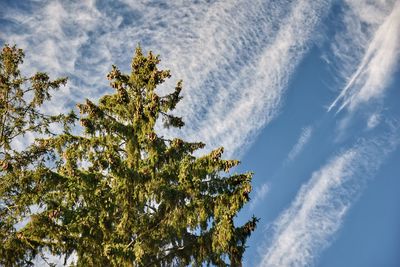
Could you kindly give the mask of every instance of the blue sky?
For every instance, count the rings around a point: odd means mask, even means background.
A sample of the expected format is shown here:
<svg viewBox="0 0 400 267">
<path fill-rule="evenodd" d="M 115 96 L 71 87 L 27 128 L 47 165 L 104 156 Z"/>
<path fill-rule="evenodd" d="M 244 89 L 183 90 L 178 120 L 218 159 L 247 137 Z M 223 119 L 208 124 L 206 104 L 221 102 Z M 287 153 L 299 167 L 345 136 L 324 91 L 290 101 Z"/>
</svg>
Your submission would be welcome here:
<svg viewBox="0 0 400 267">
<path fill-rule="evenodd" d="M 241 158 L 242 164 L 238 171 L 255 171 L 252 200 L 237 218 L 240 223 L 253 214 L 262 219 L 248 243 L 249 247 L 245 255 L 245 266 L 400 266 L 400 208 L 400 164 L 400 107 L 398 103 L 400 96 L 400 2 L 393 0 L 380 0 L 216 1 L 146 1 L 142 0 L 94 1 L 5 1 L 0 3 L 0 41 L 18 45 L 26 51 L 24 72 L 45 71 L 54 76 L 70 76 L 69 84 L 58 93 L 46 110 L 51 113 L 64 111 L 87 98 L 95 100 L 109 90 L 105 77 L 112 63 L 127 71 L 134 48 L 139 41 L 143 48 L 161 54 L 162 67 L 171 69 L 173 77 L 159 91 L 167 92 L 179 78 L 184 80 L 184 99 L 175 112 L 184 116 L 186 127 L 180 131 L 158 130 L 167 136 L 181 136 L 189 140 L 203 140 L 209 149 L 224 145 L 227 157 Z"/>
</svg>

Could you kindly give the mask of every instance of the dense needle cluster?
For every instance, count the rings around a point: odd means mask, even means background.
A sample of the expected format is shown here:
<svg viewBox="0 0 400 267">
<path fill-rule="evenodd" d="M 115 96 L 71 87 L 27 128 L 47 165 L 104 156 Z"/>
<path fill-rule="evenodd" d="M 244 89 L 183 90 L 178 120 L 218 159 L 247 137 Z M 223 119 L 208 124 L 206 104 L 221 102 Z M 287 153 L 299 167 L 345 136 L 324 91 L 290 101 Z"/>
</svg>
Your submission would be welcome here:
<svg viewBox="0 0 400 267">
<path fill-rule="evenodd" d="M 85 132 L 75 136 L 68 128 L 78 118 L 74 113 L 50 117 L 39 112 L 40 105 L 50 98 L 49 90 L 65 84 L 65 79 L 50 81 L 46 74 L 39 73 L 30 78 L 22 78 L 18 68 L 23 56 L 22 51 L 14 47 L 5 46 L 1 55 L 0 108 L 1 126 L 0 153 L 0 263 L 8 266 L 29 264 L 34 257 L 47 251 L 54 255 L 73 256 L 76 266 L 201 266 L 205 263 L 220 266 L 241 266 L 246 240 L 254 229 L 257 221 L 254 217 L 242 226 L 236 227 L 233 221 L 238 212 L 249 199 L 251 188 L 251 173 L 229 175 L 228 171 L 240 162 L 222 159 L 223 148 L 219 148 L 204 156 L 196 157 L 193 152 L 204 147 L 203 143 L 191 143 L 177 138 L 168 140 L 157 134 L 154 128 L 158 119 L 162 119 L 165 127 L 184 127 L 182 119 L 170 113 L 181 99 L 182 82 L 179 82 L 171 94 L 159 97 L 155 88 L 171 76 L 168 71 L 158 69 L 159 58 L 151 53 L 146 56 L 137 47 L 131 66 L 131 73 L 125 75 L 114 65 L 107 77 L 115 93 L 101 97 L 96 104 L 89 100 L 77 105 L 80 112 L 79 120 Z M 35 142 L 20 153 L 11 146 L 13 139 L 28 132 L 42 134 Z M 64 128 L 61 133 L 54 134 L 49 130 L 52 123 L 60 124 Z M 15 224 L 25 219 L 29 222 L 21 227 Z M 32 92 L 30 102 L 26 101 L 28 92 Z M 30 87 L 22 88 L 29 81 Z"/>
</svg>

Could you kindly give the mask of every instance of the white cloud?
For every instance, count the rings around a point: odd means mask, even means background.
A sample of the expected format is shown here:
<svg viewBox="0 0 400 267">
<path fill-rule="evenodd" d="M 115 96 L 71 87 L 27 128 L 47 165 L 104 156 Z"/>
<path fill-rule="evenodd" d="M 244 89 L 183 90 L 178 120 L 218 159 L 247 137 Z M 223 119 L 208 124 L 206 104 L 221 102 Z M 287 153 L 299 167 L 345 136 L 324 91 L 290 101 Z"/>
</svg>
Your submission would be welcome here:
<svg viewBox="0 0 400 267">
<path fill-rule="evenodd" d="M 117 1 L 100 6 L 93 1 L 71 2 L 52 1 L 40 4 L 40 8 L 34 9 L 31 14 L 12 9 L 7 14 L 5 18 L 21 25 L 21 31 L 8 30 L 9 42 L 14 42 L 27 49 L 28 68 L 48 71 L 54 75 L 66 75 L 72 77 L 68 87 L 61 90 L 55 98 L 58 107 L 49 106 L 48 110 L 54 112 L 63 110 L 86 97 L 95 99 L 107 90 L 105 76 L 112 62 L 127 70 L 130 63 L 131 52 L 139 40 L 145 49 L 150 48 L 162 55 L 163 66 L 171 69 L 174 79 L 184 79 L 184 99 L 175 113 L 183 115 L 187 125 L 181 131 L 162 132 L 166 135 L 180 135 L 188 139 L 205 141 L 209 150 L 221 145 L 226 148 L 227 156 L 241 154 L 257 133 L 278 114 L 289 78 L 306 51 L 314 29 L 331 4 L 328 0 L 284 2 L 255 1 L 250 4 L 245 0 L 189 3 L 185 1 L 171 1 L 160 4 L 143 1 Z M 161 91 L 172 88 L 172 83 L 168 83 Z"/>
<path fill-rule="evenodd" d="M 312 31 L 329 5 L 326 1 L 298 1 L 289 7 L 286 14 L 280 14 L 285 10 L 282 6 L 280 12 L 276 11 L 273 15 L 284 17 L 282 19 L 273 16 L 269 19 L 278 21 L 278 29 L 263 33 L 271 38 L 265 40 L 265 44 L 258 48 L 258 52 L 252 61 L 239 70 L 226 89 L 217 90 L 217 100 L 208 109 L 207 116 L 201 120 L 199 136 L 205 136 L 212 146 L 223 145 L 231 152 L 241 153 L 244 145 L 250 143 L 259 129 L 266 125 L 278 114 L 289 77 L 303 56 L 309 42 Z M 255 6 L 253 11 L 257 15 L 251 17 L 258 17 L 259 7 Z M 243 27 L 243 23 L 238 22 L 237 28 L 239 31 Z M 270 27 L 274 23 L 268 22 L 265 27 Z M 249 6 L 243 10 L 253 10 Z M 261 25 L 265 25 L 261 19 Z"/>
<path fill-rule="evenodd" d="M 344 19 L 347 31 L 339 33 L 336 39 L 338 43 L 333 47 L 335 56 L 342 62 L 344 71 L 343 74 L 348 80 L 340 94 L 333 102 L 328 109 L 329 111 L 338 105 L 338 112 L 346 107 L 351 111 L 361 104 L 383 96 L 389 84 L 398 64 L 400 49 L 400 2 L 396 1 L 358 1 L 348 1 L 348 9 L 345 14 Z"/>
<path fill-rule="evenodd" d="M 293 147 L 291 150 L 288 155 L 288 161 L 291 161 L 300 154 L 304 147 L 309 141 L 311 137 L 313 130 L 311 126 L 309 126 L 302 129 L 300 136 L 297 142 Z"/>
<path fill-rule="evenodd" d="M 340 227 L 347 212 L 352 203 L 359 194 L 368 177 L 372 176 L 388 154 L 398 146 L 399 142 L 398 134 L 391 133 L 383 137 L 370 140 L 362 140 L 358 144 L 335 157 L 319 170 L 313 173 L 311 179 L 302 186 L 295 199 L 286 210 L 282 212 L 273 224 L 273 233 L 272 237 L 259 266 L 309 266 L 313 264 L 321 251 L 330 244 L 335 234 Z"/>
<path fill-rule="evenodd" d="M 252 210 L 262 201 L 263 201 L 266 196 L 270 190 L 270 186 L 268 183 L 264 183 L 259 187 L 255 189 L 255 195 L 251 201 L 249 205 L 250 210 Z"/>
<path fill-rule="evenodd" d="M 367 127 L 368 129 L 372 129 L 376 127 L 379 124 L 381 120 L 381 115 L 378 113 L 373 113 L 368 119 L 367 123 Z"/>
</svg>

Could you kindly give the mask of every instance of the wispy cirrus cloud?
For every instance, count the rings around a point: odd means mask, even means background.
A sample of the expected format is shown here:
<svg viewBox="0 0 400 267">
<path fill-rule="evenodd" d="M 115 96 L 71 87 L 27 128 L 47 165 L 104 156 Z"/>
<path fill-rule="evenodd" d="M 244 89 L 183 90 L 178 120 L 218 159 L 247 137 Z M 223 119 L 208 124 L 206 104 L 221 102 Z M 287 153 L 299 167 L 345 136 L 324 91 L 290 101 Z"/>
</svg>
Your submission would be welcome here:
<svg viewBox="0 0 400 267">
<path fill-rule="evenodd" d="M 335 234 L 340 227 L 347 212 L 367 181 L 379 167 L 390 152 L 394 150 L 399 145 L 398 131 L 396 127 L 390 134 L 369 140 L 363 140 L 351 148 L 341 153 L 332 159 L 319 170 L 313 173 L 310 180 L 302 186 L 294 200 L 286 210 L 282 212 L 273 224 L 273 235 L 259 266 L 309 266 L 314 264 L 321 251 L 330 244 Z"/>
<path fill-rule="evenodd" d="M 262 201 L 263 201 L 266 196 L 270 190 L 270 185 L 269 183 L 265 183 L 258 187 L 256 188 L 254 197 L 252 198 L 249 206 L 250 210 L 252 210 Z"/>
<path fill-rule="evenodd" d="M 290 161 L 294 160 L 301 152 L 306 144 L 308 143 L 312 135 L 313 129 L 311 126 L 307 126 L 302 129 L 301 133 L 297 142 L 289 152 L 287 160 Z"/>
<path fill-rule="evenodd" d="M 346 29 L 344 32 L 340 32 L 336 37 L 337 41 L 333 47 L 334 54 L 340 61 L 344 70 L 342 74 L 347 80 L 346 84 L 338 96 L 328 108 L 328 112 L 337 106 L 337 113 L 346 107 L 351 111 L 361 104 L 373 99 L 382 97 L 398 65 L 400 50 L 400 2 L 396 1 L 346 1 L 348 6 L 343 17 Z"/>
<path fill-rule="evenodd" d="M 278 114 L 289 78 L 306 51 L 314 29 L 330 5 L 329 1 L 297 1 L 290 5 L 287 11 L 282 4 L 269 20 L 265 25 L 266 29 L 273 28 L 263 34 L 266 36 L 270 36 L 260 48 L 258 53 L 242 68 L 228 86 L 229 89 L 218 91 L 218 100 L 208 109 L 208 113 L 200 125 L 200 136 L 208 136 L 212 145 L 221 144 L 229 148 L 234 148 L 233 152 L 240 153 L 243 146 L 250 143 L 259 129 L 269 123 Z M 255 5 L 254 10 L 258 12 L 263 9 Z M 243 26 L 239 23 L 238 30 Z M 276 29 L 271 21 L 276 23 Z M 254 25 L 251 30 L 254 31 Z M 238 129 L 233 131 L 230 129 Z"/>
<path fill-rule="evenodd" d="M 184 99 L 175 113 L 183 115 L 187 125 L 182 131 L 161 131 L 166 135 L 180 135 L 191 140 L 203 140 L 210 149 L 223 145 L 229 155 L 240 154 L 262 127 L 269 123 L 279 112 L 290 75 L 303 57 L 312 39 L 313 31 L 330 6 L 330 0 L 303 1 L 269 1 L 222 1 L 199 1 L 195 3 L 184 1 L 115 1 L 111 2 L 99 1 L 68 2 L 62 1 L 27 2 L 23 9 L 10 8 L 2 16 L 9 22 L 0 27 L 6 33 L 8 42 L 15 42 L 27 50 L 27 69 L 41 69 L 56 75 L 71 76 L 69 86 L 61 90 L 55 98 L 58 108 L 48 107 L 51 112 L 64 110 L 87 97 L 95 99 L 108 90 L 104 77 L 111 64 L 115 63 L 127 71 L 130 64 L 131 52 L 138 41 L 146 49 L 151 48 L 162 55 L 163 65 L 171 70 L 175 80 L 184 79 Z M 172 82 L 160 90 L 172 87 Z"/>
<path fill-rule="evenodd" d="M 371 114 L 368 119 L 367 122 L 367 127 L 368 129 L 372 129 L 379 125 L 379 122 L 380 124 L 382 118 L 381 117 L 382 115 L 378 112 L 374 112 L 376 113 Z"/>
</svg>

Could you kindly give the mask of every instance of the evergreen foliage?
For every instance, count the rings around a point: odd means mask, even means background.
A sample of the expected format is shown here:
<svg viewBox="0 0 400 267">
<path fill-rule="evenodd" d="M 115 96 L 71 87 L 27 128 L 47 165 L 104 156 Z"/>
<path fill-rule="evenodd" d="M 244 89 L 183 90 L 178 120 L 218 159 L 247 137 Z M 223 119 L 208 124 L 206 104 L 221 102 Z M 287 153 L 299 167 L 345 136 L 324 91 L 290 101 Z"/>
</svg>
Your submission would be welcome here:
<svg viewBox="0 0 400 267">
<path fill-rule="evenodd" d="M 49 181 L 42 180 L 41 171 L 45 170 L 44 163 L 48 159 L 47 148 L 40 147 L 33 144 L 26 144 L 25 150 L 15 144 L 27 135 L 56 136 L 51 130 L 52 124 L 56 123 L 67 131 L 69 125 L 77 118 L 73 112 L 67 115 L 48 116 L 40 111 L 41 106 L 51 98 L 50 90 L 56 90 L 67 82 L 66 78 L 51 80 L 46 73 L 38 72 L 30 77 L 26 77 L 21 74 L 19 66 L 23 62 L 24 54 L 22 50 L 14 46 L 5 45 L 0 54 L 0 265 L 10 266 L 19 265 L 26 265 L 30 263 L 29 259 L 35 256 L 37 252 L 34 242 L 26 242 L 22 240 L 21 232 L 15 229 L 16 224 L 26 218 L 31 212 L 32 205 L 41 203 L 39 191 L 34 191 L 41 187 L 52 188 L 46 185 Z"/>
<path fill-rule="evenodd" d="M 240 266 L 247 239 L 255 228 L 257 220 L 254 216 L 247 223 L 238 227 L 234 225 L 234 219 L 238 212 L 249 199 L 251 188 L 251 173 L 239 174 L 228 174 L 231 168 L 238 165 L 239 161 L 222 159 L 223 148 L 219 148 L 204 156 L 196 157 L 193 152 L 206 146 L 199 142 L 190 143 L 177 138 L 168 140 L 157 134 L 154 129 L 157 119 L 163 119 L 165 127 L 184 127 L 182 119 L 170 113 L 181 99 L 182 82 L 179 82 L 171 94 L 159 97 L 155 88 L 171 76 L 168 70 L 158 70 L 159 57 L 152 54 L 144 55 L 138 46 L 131 64 L 131 73 L 125 75 L 114 65 L 107 77 L 115 93 L 101 97 L 97 103 L 87 100 L 78 106 L 84 134 L 74 135 L 68 131 L 68 124 L 74 121 L 75 115 L 51 117 L 50 121 L 42 114 L 34 113 L 32 122 L 28 120 L 27 128 L 14 126 L 20 131 L 2 136 L 2 161 L 7 157 L 10 141 L 17 133 L 22 134 L 27 130 L 51 135 L 39 139 L 20 155 L 14 157 L 14 168 L 3 167 L 0 178 L 1 230 L 0 264 L 8 265 L 29 264 L 30 260 L 45 249 L 55 255 L 76 256 L 76 266 L 201 266 L 205 264 L 220 266 Z M 48 88 L 56 88 L 65 82 L 64 78 L 51 83 L 45 73 L 30 79 L 35 95 L 32 104 L 21 101 L 21 107 L 35 110 L 49 97 Z M 17 67 L 23 55 L 13 48 L 5 47 L 13 51 L 13 67 L 7 67 L 7 54 L 3 49 L 1 71 L 1 91 L 10 84 L 10 79 L 19 75 Z M 53 136 L 48 130 L 49 122 L 59 122 L 65 126 L 65 132 Z M 29 223 L 17 230 L 15 223 L 29 214 Z M 10 129 L 8 125 L 21 123 L 10 117 L 8 124 L 2 122 L 1 129 Z M 6 117 L 9 107 L 3 107 L 1 115 Z M 38 153 L 33 157 L 28 153 Z M 18 74 L 13 76 L 9 72 Z"/>
</svg>

